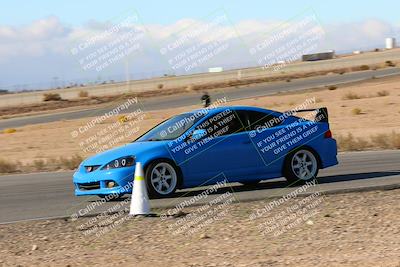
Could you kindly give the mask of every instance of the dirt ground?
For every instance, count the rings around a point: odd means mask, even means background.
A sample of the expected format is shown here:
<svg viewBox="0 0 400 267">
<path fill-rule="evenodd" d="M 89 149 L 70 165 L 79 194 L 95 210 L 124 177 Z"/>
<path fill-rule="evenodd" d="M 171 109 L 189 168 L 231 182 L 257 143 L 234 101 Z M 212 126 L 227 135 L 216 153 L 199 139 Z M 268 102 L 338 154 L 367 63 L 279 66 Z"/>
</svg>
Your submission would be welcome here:
<svg viewBox="0 0 400 267">
<path fill-rule="evenodd" d="M 122 220 L 111 228 L 118 218 L 101 228 L 109 230 L 98 235 L 93 232 L 85 232 L 92 218 L 79 218 L 75 221 L 67 220 L 54 220 L 16 223 L 7 225 L 0 225 L 0 266 L 85 266 L 100 265 L 115 266 L 123 264 L 129 266 L 315 266 L 375 266 L 400 267 L 400 205 L 400 190 L 357 193 L 319 196 L 312 199 L 316 204 L 306 211 L 297 224 L 284 228 L 282 221 L 274 221 L 282 224 L 273 231 L 263 232 L 265 222 L 271 219 L 280 218 L 280 214 L 297 203 L 307 205 L 313 202 L 306 202 L 304 197 L 297 197 L 265 213 L 258 212 L 273 200 L 244 203 L 230 203 L 218 212 L 219 217 L 208 224 L 191 224 L 196 231 L 184 231 L 177 233 L 172 226 L 196 213 L 196 207 L 190 207 L 183 210 L 186 216 L 163 219 L 159 217 L 147 218 L 132 218 L 125 214 L 121 215 Z M 262 214 L 254 219 L 251 214 Z M 167 211 L 159 210 L 162 215 Z"/>
<path fill-rule="evenodd" d="M 388 78 L 376 79 L 352 85 L 340 86 L 332 91 L 327 88 L 313 90 L 309 90 L 296 93 L 283 93 L 272 96 L 261 97 L 229 102 L 228 105 L 246 105 L 262 107 L 280 111 L 284 111 L 294 108 L 303 103 L 308 99 L 314 99 L 315 103 L 307 106 L 307 108 L 328 106 L 331 128 L 334 137 L 345 136 L 350 133 L 357 137 L 369 138 L 377 134 L 389 134 L 394 131 L 400 134 L 399 128 L 400 122 L 400 77 L 394 77 Z M 84 157 L 94 154 L 98 151 L 99 145 L 93 146 L 93 137 L 103 131 L 116 132 L 116 128 L 108 129 L 119 120 L 117 115 L 94 125 L 94 126 L 73 138 L 72 134 L 92 121 L 95 117 L 72 120 L 66 120 L 44 124 L 32 125 L 19 128 L 13 133 L 0 133 L 0 145 L 2 152 L 0 158 L 12 162 L 20 162 L 24 164 L 31 164 L 35 161 L 46 160 L 53 160 L 59 157 L 70 157 L 77 154 Z M 121 124 L 128 126 L 127 132 L 117 135 L 114 140 L 101 143 L 111 147 L 129 142 L 161 121 L 175 114 L 191 110 L 199 107 L 191 106 L 158 111 L 147 112 L 144 105 L 141 115 L 133 118 L 134 123 L 130 126 L 129 122 Z M 360 99 L 344 99 L 350 93 Z M 359 115 L 354 114 L 353 109 L 359 109 Z M 383 96 L 378 96 L 379 92 Z"/>
</svg>

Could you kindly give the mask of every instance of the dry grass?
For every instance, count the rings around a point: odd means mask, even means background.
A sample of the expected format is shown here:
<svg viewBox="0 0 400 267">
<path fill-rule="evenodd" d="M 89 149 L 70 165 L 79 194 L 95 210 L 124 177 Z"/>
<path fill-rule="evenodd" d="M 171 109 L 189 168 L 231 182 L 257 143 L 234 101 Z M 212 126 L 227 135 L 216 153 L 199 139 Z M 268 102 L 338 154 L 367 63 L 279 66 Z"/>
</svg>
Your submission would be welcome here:
<svg viewBox="0 0 400 267">
<path fill-rule="evenodd" d="M 79 155 L 75 155 L 68 158 L 63 158 L 65 157 L 46 159 L 48 160 L 40 159 L 35 160 L 30 164 L 25 165 L 20 162 L 7 161 L 3 159 L 0 159 L 0 173 L 28 172 L 47 171 L 53 171 L 62 169 L 63 170 L 75 170 L 84 159 Z"/>
<path fill-rule="evenodd" d="M 121 115 L 118 117 L 118 121 L 121 123 L 124 123 L 128 121 L 129 120 L 127 116 L 125 115 Z"/>
<path fill-rule="evenodd" d="M 371 141 L 374 147 L 378 148 L 387 149 L 400 149 L 400 134 L 393 131 L 391 134 L 378 134 L 371 136 Z"/>
<path fill-rule="evenodd" d="M 5 129 L 1 132 L 5 134 L 15 133 L 17 130 L 13 128 L 8 128 L 6 129 Z"/>
<path fill-rule="evenodd" d="M 365 71 L 365 70 L 369 70 L 371 68 L 367 65 L 361 65 L 360 68 L 360 70 Z"/>
<path fill-rule="evenodd" d="M 341 151 L 360 151 L 370 147 L 369 143 L 366 139 L 358 137 L 356 138 L 350 133 L 347 134 L 349 135 L 345 136 L 340 135 L 336 137 L 338 148 Z"/>
<path fill-rule="evenodd" d="M 41 159 L 39 160 L 34 160 L 33 164 L 33 168 L 34 167 L 36 171 L 40 171 L 45 170 L 46 164 L 47 163 L 43 160 Z"/>
<path fill-rule="evenodd" d="M 352 100 L 364 98 L 362 96 L 352 92 L 349 92 L 345 94 L 342 99 L 345 100 Z"/>
<path fill-rule="evenodd" d="M 79 92 L 78 96 L 81 98 L 85 98 L 89 96 L 89 93 L 87 91 L 83 91 L 83 90 Z"/>
<path fill-rule="evenodd" d="M 352 110 L 352 114 L 355 115 L 360 115 L 362 112 L 363 111 L 359 108 L 355 108 Z"/>
<path fill-rule="evenodd" d="M 350 133 L 344 136 L 342 135 L 337 136 L 336 138 L 338 145 L 338 149 L 341 151 L 360 151 L 368 149 L 400 149 L 400 133 L 395 133 L 397 132 L 393 131 L 389 134 L 378 134 L 370 136 L 369 141 L 365 138 L 355 137 Z"/>
<path fill-rule="evenodd" d="M 45 93 L 43 96 L 43 101 L 47 102 L 48 101 L 60 101 L 62 100 L 61 96 L 57 93 Z"/>
<path fill-rule="evenodd" d="M 62 169 L 72 170 L 76 169 L 83 160 L 83 158 L 79 155 L 75 155 L 69 158 L 62 158 L 64 157 L 59 158 L 59 162 Z"/>
<path fill-rule="evenodd" d="M 390 93 L 388 91 L 384 90 L 377 92 L 377 96 L 380 97 L 382 97 L 390 95 Z"/>
<path fill-rule="evenodd" d="M 385 65 L 389 67 L 394 67 L 397 65 L 390 60 L 387 61 L 385 61 Z"/>
<path fill-rule="evenodd" d="M 0 173 L 12 173 L 17 171 L 16 165 L 6 161 L 2 159 L 0 159 Z"/>
</svg>

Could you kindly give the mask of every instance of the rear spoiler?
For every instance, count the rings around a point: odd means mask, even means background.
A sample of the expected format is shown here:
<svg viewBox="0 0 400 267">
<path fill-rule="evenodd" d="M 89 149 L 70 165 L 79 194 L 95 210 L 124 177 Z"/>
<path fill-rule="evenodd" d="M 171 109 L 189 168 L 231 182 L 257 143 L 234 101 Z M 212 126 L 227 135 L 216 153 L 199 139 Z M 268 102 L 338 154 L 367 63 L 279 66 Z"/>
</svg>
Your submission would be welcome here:
<svg viewBox="0 0 400 267">
<path fill-rule="evenodd" d="M 294 113 L 294 114 L 300 112 L 316 112 L 315 119 L 316 122 L 323 122 L 328 123 L 328 111 L 326 107 L 323 107 L 319 108 L 312 109 L 294 110 L 290 111 Z"/>
</svg>

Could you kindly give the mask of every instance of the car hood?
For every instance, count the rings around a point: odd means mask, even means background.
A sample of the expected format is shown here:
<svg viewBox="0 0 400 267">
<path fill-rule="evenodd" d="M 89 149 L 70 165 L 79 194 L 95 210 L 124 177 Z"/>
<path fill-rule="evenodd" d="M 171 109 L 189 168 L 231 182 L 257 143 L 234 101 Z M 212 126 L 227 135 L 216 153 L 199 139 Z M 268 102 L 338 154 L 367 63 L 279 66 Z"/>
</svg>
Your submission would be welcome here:
<svg viewBox="0 0 400 267">
<path fill-rule="evenodd" d="M 81 163 L 85 166 L 96 165 L 103 165 L 108 163 L 113 160 L 126 156 L 135 156 L 146 151 L 159 147 L 165 146 L 166 141 L 147 141 L 143 142 L 135 142 L 127 144 L 123 146 L 117 147 L 95 155 L 88 158 Z"/>
</svg>

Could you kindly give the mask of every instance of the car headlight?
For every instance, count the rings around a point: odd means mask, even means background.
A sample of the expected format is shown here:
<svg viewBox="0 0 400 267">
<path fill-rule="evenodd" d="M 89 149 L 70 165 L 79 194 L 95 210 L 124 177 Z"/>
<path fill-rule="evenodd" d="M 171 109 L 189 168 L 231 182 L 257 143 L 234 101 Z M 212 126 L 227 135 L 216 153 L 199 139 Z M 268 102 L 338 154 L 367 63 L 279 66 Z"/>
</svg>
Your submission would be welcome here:
<svg viewBox="0 0 400 267">
<path fill-rule="evenodd" d="M 129 156 L 127 157 L 122 157 L 109 162 L 102 168 L 102 170 L 106 170 L 118 168 L 128 167 L 134 165 L 135 161 L 134 157 Z"/>
</svg>

